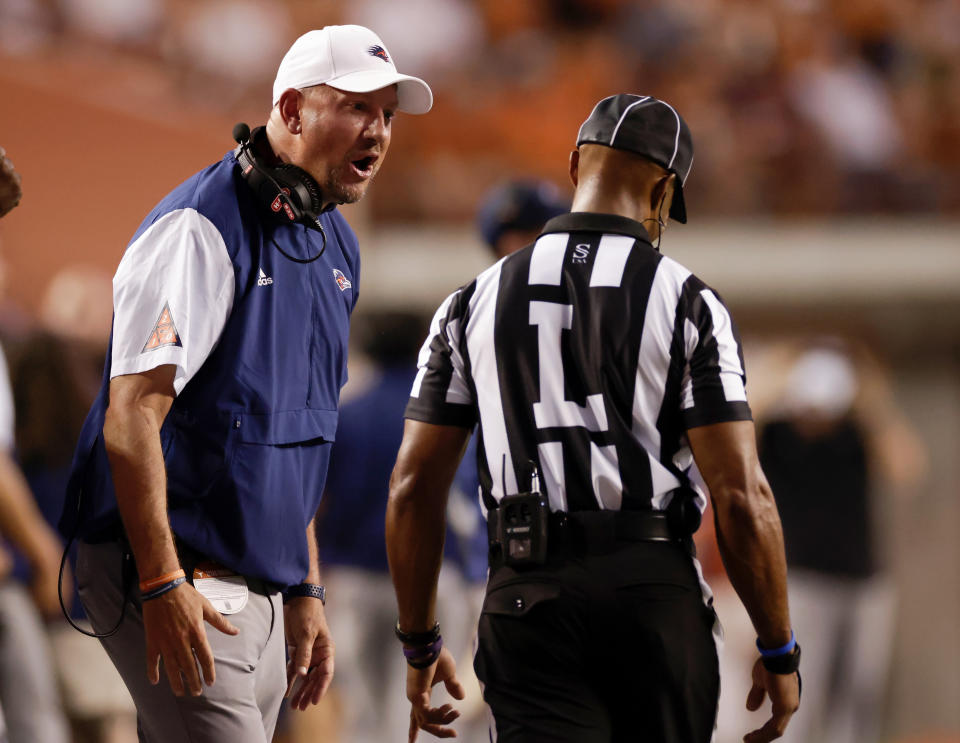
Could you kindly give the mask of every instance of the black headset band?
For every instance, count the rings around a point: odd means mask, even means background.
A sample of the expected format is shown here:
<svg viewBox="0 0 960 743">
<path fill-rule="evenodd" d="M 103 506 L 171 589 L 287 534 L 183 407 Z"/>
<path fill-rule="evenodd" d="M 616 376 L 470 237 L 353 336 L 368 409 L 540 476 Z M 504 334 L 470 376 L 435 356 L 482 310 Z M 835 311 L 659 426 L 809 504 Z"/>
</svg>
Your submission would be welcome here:
<svg viewBox="0 0 960 743">
<path fill-rule="evenodd" d="M 234 130 L 238 145 L 234 152 L 241 174 L 262 206 L 284 223 L 298 223 L 319 231 L 323 238 L 323 245 L 317 254 L 306 259 L 298 259 L 283 251 L 274 239 L 273 243 L 285 257 L 299 263 L 310 263 L 322 255 L 326 246 L 326 235 L 318 216 L 324 211 L 320 187 L 310 174 L 298 167 L 290 164 L 275 166 L 259 162 L 257 158 L 257 147 L 260 140 L 266 136 L 265 127 L 258 127 L 251 132 L 243 125 L 244 132 L 239 125 Z"/>
</svg>

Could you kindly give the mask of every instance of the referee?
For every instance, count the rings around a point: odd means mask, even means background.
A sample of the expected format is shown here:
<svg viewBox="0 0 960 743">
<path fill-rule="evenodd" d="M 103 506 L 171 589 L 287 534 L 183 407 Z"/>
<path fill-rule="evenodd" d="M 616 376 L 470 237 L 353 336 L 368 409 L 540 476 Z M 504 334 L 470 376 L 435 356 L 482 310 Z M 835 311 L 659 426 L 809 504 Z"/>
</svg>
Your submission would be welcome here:
<svg viewBox="0 0 960 743">
<path fill-rule="evenodd" d="M 745 736 L 747 743 L 778 739 L 799 703 L 798 651 L 789 620 L 782 532 L 773 497 L 758 463 L 739 338 L 733 320 L 717 294 L 689 271 L 657 250 L 667 216 L 686 222 L 683 186 L 694 157 L 689 129 L 672 106 L 653 97 L 622 94 L 601 100 L 581 127 L 569 171 L 576 190 L 571 213 L 550 220 L 536 242 L 499 262 L 445 300 L 434 317 L 408 405 L 405 433 L 391 481 L 386 543 L 399 607 L 398 631 L 408 662 L 407 696 L 412 702 L 410 740 L 422 729 L 445 738 L 456 709 L 430 706 L 430 686 L 442 681 L 456 698 L 463 695 L 434 614 L 447 491 L 473 425 L 479 424 L 478 464 L 490 544 L 490 575 L 480 624 L 475 667 L 496 724 L 491 737 L 503 743 L 646 741 L 662 743 L 708 743 L 714 731 L 719 685 L 716 618 L 690 542 L 707 501 L 690 480 L 694 460 L 714 499 L 718 540 L 728 573 L 756 628 L 760 651 L 747 704 L 754 711 L 769 694 L 773 710 L 765 725 Z"/>
</svg>

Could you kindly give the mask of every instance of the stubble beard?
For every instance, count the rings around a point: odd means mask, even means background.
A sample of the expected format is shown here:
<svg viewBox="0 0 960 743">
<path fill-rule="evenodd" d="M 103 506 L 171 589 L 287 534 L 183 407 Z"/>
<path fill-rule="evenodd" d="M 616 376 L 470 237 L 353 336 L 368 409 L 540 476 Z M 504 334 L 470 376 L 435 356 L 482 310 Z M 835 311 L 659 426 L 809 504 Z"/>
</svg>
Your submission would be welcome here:
<svg viewBox="0 0 960 743">
<path fill-rule="evenodd" d="M 356 203 L 364 196 L 372 178 L 360 183 L 345 185 L 342 178 L 343 168 L 335 168 L 329 172 L 328 178 L 322 187 L 325 200 L 343 204 L 349 204 Z"/>
</svg>

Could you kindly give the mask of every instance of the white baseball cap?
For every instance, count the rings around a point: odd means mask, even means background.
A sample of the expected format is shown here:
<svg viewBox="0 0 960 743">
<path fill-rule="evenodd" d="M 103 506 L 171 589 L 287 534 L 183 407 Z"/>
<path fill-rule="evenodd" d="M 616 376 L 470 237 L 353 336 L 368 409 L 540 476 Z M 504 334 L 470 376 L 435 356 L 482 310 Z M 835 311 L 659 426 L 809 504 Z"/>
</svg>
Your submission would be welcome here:
<svg viewBox="0 0 960 743">
<path fill-rule="evenodd" d="M 398 73 L 391 57 L 380 39 L 373 31 L 359 25 L 331 25 L 318 30 L 309 31 L 296 40 L 281 61 L 273 87 L 273 105 L 277 104 L 283 92 L 288 89 L 300 89 L 321 84 L 349 92 L 372 92 L 397 83 L 399 110 L 414 114 L 427 113 L 432 106 L 433 98 L 431 88 L 422 79 Z"/>
</svg>

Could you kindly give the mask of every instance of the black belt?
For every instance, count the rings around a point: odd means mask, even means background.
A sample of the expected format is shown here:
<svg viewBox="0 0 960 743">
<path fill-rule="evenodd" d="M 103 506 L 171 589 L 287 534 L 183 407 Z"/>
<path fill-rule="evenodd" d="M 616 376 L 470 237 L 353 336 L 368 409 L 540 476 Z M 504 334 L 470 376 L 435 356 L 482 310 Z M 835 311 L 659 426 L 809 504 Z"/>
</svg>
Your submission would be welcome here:
<svg viewBox="0 0 960 743">
<path fill-rule="evenodd" d="M 601 510 L 597 511 L 552 512 L 549 517 L 547 554 L 552 557 L 568 557 L 609 553 L 629 542 L 655 542 L 674 543 L 694 557 L 696 553 L 694 543 L 689 533 L 679 533 L 672 527 L 666 513 L 659 511 L 622 511 Z M 491 535 L 496 533 L 495 523 L 499 516 L 498 510 L 493 509 L 488 514 Z M 499 550 L 491 549 L 491 566 L 500 564 Z"/>
<path fill-rule="evenodd" d="M 550 515 L 550 545 L 562 551 L 591 554 L 611 551 L 624 542 L 689 542 L 689 548 L 693 548 L 689 535 L 680 535 L 674 532 L 665 513 L 657 511 L 603 511 L 555 512 Z"/>
</svg>

